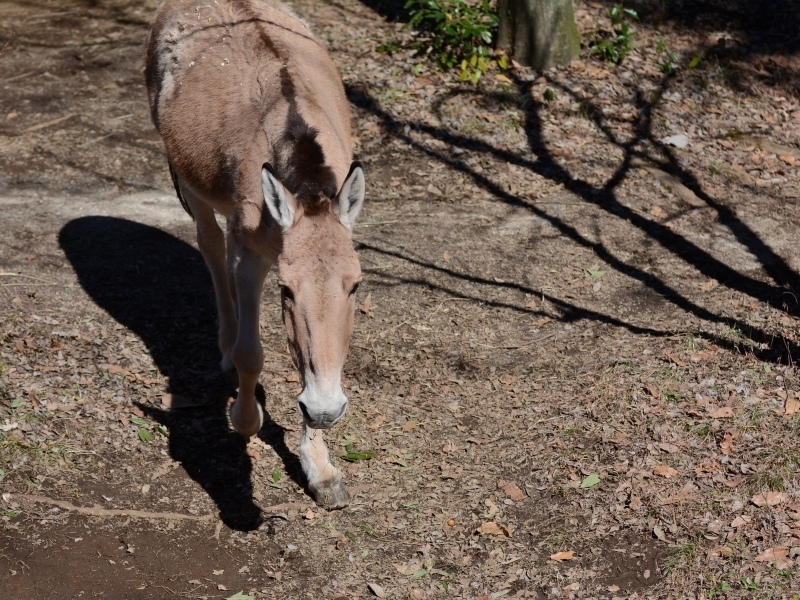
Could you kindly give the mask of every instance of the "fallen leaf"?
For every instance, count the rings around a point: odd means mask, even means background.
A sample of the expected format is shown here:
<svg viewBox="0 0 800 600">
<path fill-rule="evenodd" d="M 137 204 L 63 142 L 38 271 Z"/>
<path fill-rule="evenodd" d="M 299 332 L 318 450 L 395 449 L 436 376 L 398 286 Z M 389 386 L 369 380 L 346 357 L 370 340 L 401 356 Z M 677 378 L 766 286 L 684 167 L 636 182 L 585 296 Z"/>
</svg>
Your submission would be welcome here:
<svg viewBox="0 0 800 600">
<path fill-rule="evenodd" d="M 736 432 L 729 430 L 725 434 L 723 439 L 720 443 L 720 448 L 723 454 L 727 456 L 731 456 L 732 452 L 733 441 L 737 436 Z"/>
<path fill-rule="evenodd" d="M 787 399 L 785 403 L 785 415 L 789 416 L 800 411 L 800 400 L 791 399 Z"/>
<path fill-rule="evenodd" d="M 616 585 L 611 585 L 606 588 L 608 592 L 616 592 L 620 590 L 620 587 Z"/>
<path fill-rule="evenodd" d="M 771 562 L 788 557 L 789 553 L 789 548 L 784 546 L 777 546 L 765 550 L 753 559 L 756 562 Z"/>
<path fill-rule="evenodd" d="M 710 352 L 704 351 L 699 352 L 695 353 L 690 356 L 690 360 L 693 362 L 702 362 L 709 359 L 714 355 Z"/>
<path fill-rule="evenodd" d="M 666 541 L 666 537 L 664 532 L 662 528 L 661 527 L 656 525 L 653 529 L 653 533 L 656 537 L 658 539 L 661 541 Z"/>
<path fill-rule="evenodd" d="M 147 494 L 149 491 L 151 486 L 148 484 L 144 484 L 141 489 L 141 493 L 143 494 Z"/>
<path fill-rule="evenodd" d="M 706 282 L 699 286 L 700 290 L 704 292 L 710 291 L 712 289 L 717 285 L 716 281 L 710 278 L 706 281 Z"/>
<path fill-rule="evenodd" d="M 225 600 L 254 600 L 254 597 L 243 593 L 243 591 L 239 591 L 241 592 L 238 592 L 232 596 L 229 597 Z"/>
<path fill-rule="evenodd" d="M 660 499 L 663 506 L 680 503 L 692 497 L 695 488 L 688 487 L 683 489 L 675 495 Z"/>
<path fill-rule="evenodd" d="M 443 192 L 438 188 L 432 184 L 427 185 L 427 191 L 432 194 L 436 196 L 442 196 Z"/>
<path fill-rule="evenodd" d="M 124 368 L 118 365 L 109 365 L 107 369 L 108 374 L 110 375 L 123 373 L 124 372 Z"/>
<path fill-rule="evenodd" d="M 728 406 L 724 406 L 716 409 L 710 412 L 710 416 L 713 418 L 729 418 L 734 417 L 733 408 Z"/>
<path fill-rule="evenodd" d="M 18 352 L 22 353 L 26 352 L 25 351 L 24 343 L 22 339 L 17 339 L 15 343 L 15 346 Z"/>
<path fill-rule="evenodd" d="M 408 433 L 420 425 L 420 421 L 417 419 L 410 419 L 402 426 L 402 430 L 404 433 Z"/>
<path fill-rule="evenodd" d="M 591 474 L 584 479 L 580 484 L 580 488 L 584 489 L 589 488 L 594 486 L 600 482 L 600 476 L 597 474 Z"/>
<path fill-rule="evenodd" d="M 497 486 L 512 500 L 517 501 L 526 498 L 526 494 L 513 482 L 507 482 L 503 480 L 499 480 Z"/>
<path fill-rule="evenodd" d="M 738 528 L 752 521 L 752 517 L 745 515 L 739 515 L 731 522 L 730 526 L 734 528 Z"/>
<path fill-rule="evenodd" d="M 217 584 L 217 586 L 218 590 L 223 591 L 228 591 L 228 589 L 225 585 L 220 583 L 221 584 Z"/>
<path fill-rule="evenodd" d="M 362 303 L 358 307 L 361 312 L 369 315 L 373 309 L 373 305 L 371 297 L 371 293 L 369 293 Z"/>
<path fill-rule="evenodd" d="M 575 552 L 573 551 L 565 551 L 559 552 L 554 554 L 550 556 L 550 559 L 557 562 L 562 562 L 568 560 L 573 560 Z"/>
<path fill-rule="evenodd" d="M 381 598 L 386 598 L 386 593 L 383 588 L 379 585 L 375 583 L 370 583 L 367 587 L 376 597 Z"/>
<path fill-rule="evenodd" d="M 666 465 L 659 465 L 655 467 L 653 472 L 655 475 L 667 478 L 671 478 L 676 476 L 680 473 L 673 468 Z"/>
<path fill-rule="evenodd" d="M 677 445 L 665 442 L 663 442 L 658 445 L 660 449 L 666 452 L 671 453 L 675 453 L 680 449 Z"/>
<path fill-rule="evenodd" d="M 217 576 L 222 574 L 224 573 L 224 569 L 220 569 L 222 570 L 212 570 L 213 574 L 213 575 Z"/>
<path fill-rule="evenodd" d="M 634 511 L 639 509 L 642 505 L 641 498 L 637 496 L 631 495 L 629 504 L 629 508 Z M 617 590 L 613 590 L 611 591 L 615 591 Z"/>
<path fill-rule="evenodd" d="M 666 350 L 662 351 L 666 357 L 674 363 L 679 366 L 683 367 L 687 366 L 687 363 L 669 352 Z"/>
<path fill-rule="evenodd" d="M 553 321 L 553 318 L 549 317 L 543 317 L 532 323 L 532 326 L 537 328 L 542 326 L 543 325 L 552 321 Z"/>
<path fill-rule="evenodd" d="M 449 262 L 450 261 L 452 257 L 448 251 L 445 251 L 443 254 L 443 260 L 447 262 Z"/>
<path fill-rule="evenodd" d="M 795 157 L 791 154 L 783 154 L 778 156 L 779 159 L 787 164 L 791 165 L 795 165 L 796 161 Z"/>
<path fill-rule="evenodd" d="M 761 507 L 766 506 L 775 506 L 783 503 L 787 501 L 788 497 L 785 492 L 773 492 L 775 491 L 758 494 L 751 498 L 751 502 L 757 506 Z"/>
<path fill-rule="evenodd" d="M 368 427 L 368 428 L 373 430 L 377 429 L 384 423 L 386 419 L 385 415 L 381 414 L 379 414 Z"/>
<path fill-rule="evenodd" d="M 511 533 L 509 529 L 505 526 L 492 521 L 484 523 L 475 530 L 482 535 L 502 535 L 510 538 Z"/>
<path fill-rule="evenodd" d="M 711 556 L 724 556 L 729 557 L 733 555 L 733 551 L 730 547 L 726 546 L 721 546 L 710 550 L 708 554 Z"/>
<path fill-rule="evenodd" d="M 664 219 L 669 215 L 661 207 L 657 205 L 653 205 L 650 209 L 650 214 L 659 219 Z"/>
</svg>

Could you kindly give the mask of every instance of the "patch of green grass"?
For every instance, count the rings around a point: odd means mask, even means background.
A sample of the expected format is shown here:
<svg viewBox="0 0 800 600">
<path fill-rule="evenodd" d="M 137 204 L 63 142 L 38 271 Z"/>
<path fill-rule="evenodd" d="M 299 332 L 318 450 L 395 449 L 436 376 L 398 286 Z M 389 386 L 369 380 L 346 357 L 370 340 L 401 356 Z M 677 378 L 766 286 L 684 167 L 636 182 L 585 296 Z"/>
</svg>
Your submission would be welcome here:
<svg viewBox="0 0 800 600">
<path fill-rule="evenodd" d="M 668 402 L 679 402 L 684 398 L 683 394 L 673 390 L 665 390 L 663 393 L 664 399 Z"/>
<path fill-rule="evenodd" d="M 584 431 L 584 427 L 580 425 L 574 425 L 572 426 L 568 426 L 563 429 L 559 432 L 559 436 L 563 438 L 567 438 L 581 433 Z"/>
<path fill-rule="evenodd" d="M 782 475 L 773 473 L 765 472 L 756 474 L 753 479 L 753 484 L 756 490 L 767 488 L 772 491 L 776 491 L 781 492 L 786 491 L 786 486 Z"/>
<path fill-rule="evenodd" d="M 700 539 L 699 535 L 693 540 L 672 548 L 664 564 L 664 568 L 665 572 L 676 570 L 681 570 L 686 569 L 694 563 L 698 556 Z"/>
</svg>

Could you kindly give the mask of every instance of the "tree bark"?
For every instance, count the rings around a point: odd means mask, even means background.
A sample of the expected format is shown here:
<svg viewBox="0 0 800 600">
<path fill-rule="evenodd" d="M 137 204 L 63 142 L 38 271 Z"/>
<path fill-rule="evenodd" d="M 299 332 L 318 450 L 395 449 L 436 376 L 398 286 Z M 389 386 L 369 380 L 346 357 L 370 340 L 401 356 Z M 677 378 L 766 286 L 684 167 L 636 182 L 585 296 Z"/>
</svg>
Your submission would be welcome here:
<svg viewBox="0 0 800 600">
<path fill-rule="evenodd" d="M 575 22 L 572 0 L 498 0 L 499 29 L 498 34 L 498 47 L 504 50 L 519 63 L 541 71 L 556 65 L 566 64 L 578 57 L 580 50 L 580 39 Z"/>
</svg>

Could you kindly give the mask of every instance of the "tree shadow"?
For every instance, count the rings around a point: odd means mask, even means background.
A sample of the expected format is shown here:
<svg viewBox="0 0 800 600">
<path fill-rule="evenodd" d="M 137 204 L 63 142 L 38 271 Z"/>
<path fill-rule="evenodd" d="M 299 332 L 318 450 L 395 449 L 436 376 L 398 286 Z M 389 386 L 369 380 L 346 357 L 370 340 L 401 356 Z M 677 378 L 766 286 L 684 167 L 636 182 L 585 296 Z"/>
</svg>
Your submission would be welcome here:
<svg viewBox="0 0 800 600">
<path fill-rule="evenodd" d="M 164 410 L 141 402 L 136 403 L 147 415 L 168 429 L 170 457 L 181 463 L 189 476 L 203 487 L 217 506 L 222 520 L 229 528 L 246 531 L 256 529 L 261 523 L 261 510 L 253 501 L 252 464 L 246 453 L 246 441 L 229 427 L 227 414 L 228 400 L 235 392 L 228 385 L 219 367 L 220 356 L 216 341 L 217 319 L 211 278 L 199 252 L 187 243 L 156 228 L 120 218 L 89 216 L 71 220 L 60 230 L 59 243 L 84 289 L 94 302 L 115 320 L 141 338 L 159 371 L 169 379 L 168 392 L 198 400 L 202 405 L 195 409 Z M 286 473 L 301 485 L 305 484 L 298 458 L 286 446 L 284 429 L 274 422 L 265 409 L 265 421 L 259 437 L 273 448 L 284 462 Z M 256 398 L 264 407 L 265 391 L 259 385 Z"/>
<path fill-rule="evenodd" d="M 470 177 L 474 183 L 507 205 L 526 210 L 545 220 L 571 241 L 592 251 L 610 267 L 642 284 L 686 312 L 707 321 L 725 324 L 735 330 L 752 332 L 750 337 L 762 344 L 756 350 L 762 360 L 791 362 L 800 352 L 797 344 L 785 339 L 776 340 L 774 335 L 736 319 L 717 314 L 681 294 L 665 280 L 628 261 L 623 260 L 603 243 L 590 240 L 567 222 L 532 202 L 508 192 L 486 175 L 473 169 L 460 155 L 463 150 L 486 154 L 529 170 L 562 186 L 588 204 L 599 208 L 611 217 L 627 221 L 664 249 L 678 257 L 709 278 L 778 309 L 797 314 L 800 310 L 796 300 L 800 286 L 800 277 L 751 229 L 729 208 L 706 193 L 692 173 L 682 167 L 673 152 L 655 139 L 651 131 L 651 117 L 670 81 L 665 78 L 658 94 L 650 101 L 645 101 L 646 93 L 637 90 L 638 115 L 630 130 L 634 133 L 628 141 L 618 140 L 606 123 L 601 111 L 593 105 L 590 98 L 569 91 L 587 110 L 599 128 L 624 154 L 622 163 L 604 185 L 596 186 L 572 176 L 551 154 L 543 137 L 542 107 L 531 95 L 531 82 L 516 80 L 517 94 L 524 112 L 524 129 L 534 158 L 528 158 L 440 126 L 395 118 L 362 88 L 349 85 L 347 92 L 352 104 L 379 119 L 386 132 L 426 155 Z M 664 224 L 648 219 L 618 201 L 616 190 L 626 177 L 635 158 L 651 161 L 678 178 L 710 207 L 718 212 L 720 221 L 759 262 L 775 284 L 760 281 L 741 273 Z M 453 153 L 431 147 L 414 138 L 423 133 L 457 150 Z M 460 88 L 448 95 L 483 93 L 474 89 Z M 584 313 L 587 318 L 608 321 L 612 316 Z M 651 158 L 650 153 L 663 155 L 667 159 Z M 653 152 L 647 152 L 646 142 Z"/>
</svg>

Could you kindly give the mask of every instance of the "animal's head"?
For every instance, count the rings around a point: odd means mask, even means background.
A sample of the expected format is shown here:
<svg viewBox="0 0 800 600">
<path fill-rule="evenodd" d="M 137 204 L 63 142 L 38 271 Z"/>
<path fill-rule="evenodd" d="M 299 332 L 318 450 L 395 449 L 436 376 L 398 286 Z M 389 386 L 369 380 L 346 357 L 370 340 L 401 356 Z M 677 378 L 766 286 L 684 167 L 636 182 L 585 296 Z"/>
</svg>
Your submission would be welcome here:
<svg viewBox="0 0 800 600">
<path fill-rule="evenodd" d="M 307 424 L 314 428 L 329 428 L 345 414 L 348 401 L 341 388 L 341 373 L 347 354 L 354 323 L 355 293 L 362 276 L 359 261 L 352 242 L 352 228 L 363 204 L 365 193 L 365 183 L 362 168 L 354 162 L 349 173 L 337 195 L 330 201 L 324 201 L 312 209 L 297 200 L 278 180 L 267 164 L 262 171 L 262 185 L 267 208 L 282 230 L 282 251 L 278 260 L 278 281 L 280 286 L 283 317 L 292 358 L 300 373 L 303 389 L 297 399 L 298 408 Z"/>
</svg>

